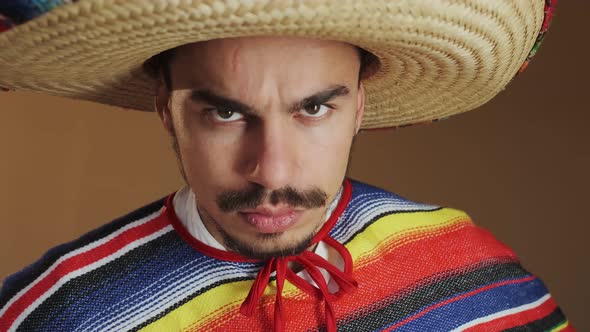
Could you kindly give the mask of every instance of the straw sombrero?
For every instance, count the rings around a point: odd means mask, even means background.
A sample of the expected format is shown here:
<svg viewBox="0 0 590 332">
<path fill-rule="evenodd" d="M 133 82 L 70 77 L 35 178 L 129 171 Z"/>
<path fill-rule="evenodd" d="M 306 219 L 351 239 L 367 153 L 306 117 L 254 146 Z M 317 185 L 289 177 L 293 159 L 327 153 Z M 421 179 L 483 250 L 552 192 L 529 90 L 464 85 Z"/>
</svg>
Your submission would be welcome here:
<svg viewBox="0 0 590 332">
<path fill-rule="evenodd" d="M 431 121 L 474 109 L 488 101 L 505 87 L 533 55 L 548 26 L 555 0 L 89 0 L 74 1 L 58 0 L 32 1 L 0 1 L 0 88 L 36 91 L 145 111 L 153 111 L 152 90 L 153 80 L 142 68 L 143 62 L 158 53 L 183 44 L 219 38 L 261 35 L 285 35 L 346 41 L 370 52 L 379 59 L 379 70 L 366 81 L 367 103 L 362 129 L 392 127 Z"/>
</svg>

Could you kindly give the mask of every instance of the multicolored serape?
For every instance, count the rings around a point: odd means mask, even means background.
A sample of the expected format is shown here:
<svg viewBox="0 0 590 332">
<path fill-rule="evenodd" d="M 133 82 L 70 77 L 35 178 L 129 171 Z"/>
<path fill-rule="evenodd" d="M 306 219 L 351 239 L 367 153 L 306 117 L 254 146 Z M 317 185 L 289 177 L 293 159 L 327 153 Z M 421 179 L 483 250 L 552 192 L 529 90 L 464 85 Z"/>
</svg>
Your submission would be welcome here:
<svg viewBox="0 0 590 332">
<path fill-rule="evenodd" d="M 345 245 L 353 260 L 353 275 L 359 286 L 355 290 L 340 296 L 336 293 L 332 300 L 338 331 L 574 331 L 540 280 L 522 267 L 514 253 L 485 230 L 475 226 L 466 214 L 458 210 L 414 203 L 388 192 L 357 182 L 346 181 L 336 224 L 328 233 L 332 238 Z M 50 250 L 41 260 L 7 279 L 0 294 L 0 331 L 268 331 L 273 329 L 276 283 L 272 277 L 252 317 L 241 315 L 240 309 L 263 263 L 203 254 L 203 244 L 186 238 L 186 232 L 174 215 L 171 196 L 140 209 L 76 240 Z M 314 293 L 304 291 L 285 281 L 282 298 L 286 331 L 312 331 L 325 329 L 325 312 Z"/>
</svg>

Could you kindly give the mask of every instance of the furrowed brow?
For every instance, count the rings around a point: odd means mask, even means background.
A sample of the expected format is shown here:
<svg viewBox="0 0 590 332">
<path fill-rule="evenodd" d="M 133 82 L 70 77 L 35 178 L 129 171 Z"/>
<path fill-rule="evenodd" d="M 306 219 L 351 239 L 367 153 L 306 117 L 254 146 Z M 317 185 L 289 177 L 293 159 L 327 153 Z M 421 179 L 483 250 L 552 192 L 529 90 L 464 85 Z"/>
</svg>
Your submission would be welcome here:
<svg viewBox="0 0 590 332">
<path fill-rule="evenodd" d="M 292 106 L 291 110 L 294 112 L 303 108 L 310 106 L 323 104 L 337 97 L 342 96 L 346 96 L 350 94 L 350 90 L 347 86 L 338 85 L 319 92 L 307 97 L 296 103 Z"/>
<path fill-rule="evenodd" d="M 217 108 L 234 111 L 240 113 L 244 115 L 254 115 L 256 112 L 248 105 L 236 100 L 223 96 L 214 93 L 208 90 L 193 90 L 190 96 L 191 100 L 205 103 Z"/>
</svg>

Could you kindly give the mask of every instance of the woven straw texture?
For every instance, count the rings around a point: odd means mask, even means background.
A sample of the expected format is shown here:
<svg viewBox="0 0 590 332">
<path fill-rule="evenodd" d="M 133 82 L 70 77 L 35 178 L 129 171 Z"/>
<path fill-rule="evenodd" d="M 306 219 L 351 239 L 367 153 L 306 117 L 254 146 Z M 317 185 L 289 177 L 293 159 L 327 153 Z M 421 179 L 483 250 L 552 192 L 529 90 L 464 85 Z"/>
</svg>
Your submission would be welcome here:
<svg viewBox="0 0 590 332">
<path fill-rule="evenodd" d="M 146 111 L 153 111 L 153 81 L 141 69 L 142 62 L 159 52 L 187 43 L 220 38 L 255 35 L 279 35 L 309 37 L 345 41 L 359 46 L 375 54 L 380 59 L 381 69 L 366 82 L 367 104 L 362 129 L 400 126 L 434 120 L 471 110 L 485 103 L 502 90 L 517 73 L 533 47 L 543 23 L 545 0 L 385 0 L 375 1 L 329 0 L 208 0 L 152 0 L 87 0 L 62 5 L 36 18 L 0 34 L 0 86 L 11 89 L 36 91 Z"/>
</svg>

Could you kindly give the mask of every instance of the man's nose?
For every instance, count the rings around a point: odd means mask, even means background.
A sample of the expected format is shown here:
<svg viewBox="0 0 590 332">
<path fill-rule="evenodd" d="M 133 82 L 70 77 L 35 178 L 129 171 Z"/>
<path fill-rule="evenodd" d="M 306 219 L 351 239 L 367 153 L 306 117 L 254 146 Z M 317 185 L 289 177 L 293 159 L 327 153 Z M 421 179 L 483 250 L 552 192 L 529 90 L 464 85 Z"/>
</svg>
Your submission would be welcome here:
<svg viewBox="0 0 590 332">
<path fill-rule="evenodd" d="M 247 143 L 248 145 L 246 156 L 246 173 L 249 181 L 256 183 L 269 190 L 275 190 L 283 188 L 288 185 L 292 184 L 300 166 L 298 160 L 297 153 L 296 140 L 291 136 L 296 133 L 289 129 L 287 121 L 280 119 L 274 119 L 274 121 L 269 121 L 259 124 L 252 129 L 251 141 Z"/>
</svg>

